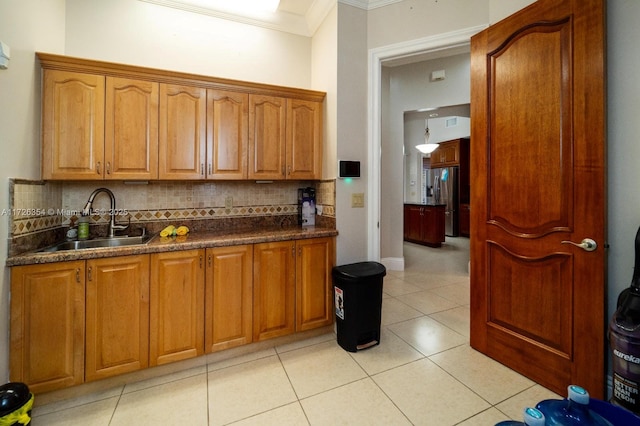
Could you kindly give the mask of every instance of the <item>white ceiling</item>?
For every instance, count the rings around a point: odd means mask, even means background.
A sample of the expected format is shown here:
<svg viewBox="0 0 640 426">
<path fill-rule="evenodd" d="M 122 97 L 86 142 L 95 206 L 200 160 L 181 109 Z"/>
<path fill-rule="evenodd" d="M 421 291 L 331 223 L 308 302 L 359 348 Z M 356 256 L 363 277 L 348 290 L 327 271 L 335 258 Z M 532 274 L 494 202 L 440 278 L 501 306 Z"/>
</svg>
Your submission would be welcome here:
<svg viewBox="0 0 640 426">
<path fill-rule="evenodd" d="M 234 21 L 304 36 L 311 37 L 318 28 L 337 2 L 368 10 L 398 2 L 403 0 L 280 0 L 280 4 L 276 13 L 259 12 L 239 14 L 239 13 L 208 6 L 206 0 L 139 0 L 159 5 Z"/>
</svg>

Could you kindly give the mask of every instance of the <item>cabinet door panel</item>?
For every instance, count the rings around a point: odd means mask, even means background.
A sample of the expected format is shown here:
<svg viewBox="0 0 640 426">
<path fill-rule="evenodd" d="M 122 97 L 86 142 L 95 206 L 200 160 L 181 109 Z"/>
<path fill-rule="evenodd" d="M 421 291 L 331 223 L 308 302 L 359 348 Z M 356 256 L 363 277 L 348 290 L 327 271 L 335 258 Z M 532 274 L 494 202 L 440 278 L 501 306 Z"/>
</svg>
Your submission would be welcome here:
<svg viewBox="0 0 640 426">
<path fill-rule="evenodd" d="M 150 314 L 150 365 L 153 366 L 198 356 L 204 354 L 204 280 L 205 276 L 204 263 L 204 250 L 191 250 L 186 251 L 159 253 L 151 255 Z"/>
<path fill-rule="evenodd" d="M 287 144 L 286 148 L 287 164 L 287 179 L 320 179 L 322 175 L 322 135 L 321 131 L 322 115 L 322 103 L 292 99 L 288 99 L 287 104 Z"/>
<path fill-rule="evenodd" d="M 158 179 L 158 118 L 159 84 L 153 82 L 113 77 L 106 77 L 106 84 L 105 151 L 105 179 Z"/>
<path fill-rule="evenodd" d="M 86 381 L 99 379 L 148 367 L 149 323 L 149 255 L 141 255 L 87 260 L 86 324 Z"/>
<path fill-rule="evenodd" d="M 286 119 L 286 99 L 277 97 L 249 95 L 249 179 L 285 179 Z"/>
<path fill-rule="evenodd" d="M 295 326 L 295 242 L 291 241 L 284 242 L 254 244 L 254 341 L 258 341 L 293 333 Z"/>
<path fill-rule="evenodd" d="M 12 267 L 11 302 L 10 380 L 27 383 L 32 392 L 38 393 L 80 384 L 84 381 L 84 323 L 85 301 L 85 276 L 84 261 Z"/>
<path fill-rule="evenodd" d="M 206 120 L 206 89 L 194 87 L 165 84 L 160 84 L 160 129 L 159 152 L 159 179 L 205 179 Z"/>
<path fill-rule="evenodd" d="M 205 343 L 207 352 L 213 352 L 250 343 L 252 339 L 253 283 L 253 246 L 249 245 L 213 248 L 207 250 Z"/>
<path fill-rule="evenodd" d="M 45 70 L 43 80 L 43 132 L 42 173 L 43 179 L 102 179 L 104 168 L 104 125 L 105 77 L 96 75 L 53 70 Z"/>
<path fill-rule="evenodd" d="M 248 163 L 247 157 L 248 149 L 248 94 L 209 89 L 207 95 L 207 179 L 246 179 Z"/>
<path fill-rule="evenodd" d="M 296 244 L 298 254 L 296 265 L 296 331 L 303 331 L 327 325 L 332 323 L 334 314 L 333 305 L 333 292 L 331 272 L 335 262 L 334 238 L 317 238 L 316 239 L 298 240 Z"/>
</svg>

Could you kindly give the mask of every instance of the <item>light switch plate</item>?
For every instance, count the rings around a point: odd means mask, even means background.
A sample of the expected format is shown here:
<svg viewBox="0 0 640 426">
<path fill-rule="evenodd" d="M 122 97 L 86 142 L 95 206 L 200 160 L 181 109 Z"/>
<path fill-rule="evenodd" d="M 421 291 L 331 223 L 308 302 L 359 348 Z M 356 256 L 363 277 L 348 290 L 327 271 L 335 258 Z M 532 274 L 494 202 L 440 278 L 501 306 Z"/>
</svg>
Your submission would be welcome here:
<svg viewBox="0 0 640 426">
<path fill-rule="evenodd" d="M 225 199 L 225 207 L 226 209 L 230 209 L 233 208 L 233 197 L 231 196 L 227 196 Z"/>
<path fill-rule="evenodd" d="M 364 206 L 364 193 L 352 193 L 352 207 L 355 208 L 363 208 Z"/>
</svg>

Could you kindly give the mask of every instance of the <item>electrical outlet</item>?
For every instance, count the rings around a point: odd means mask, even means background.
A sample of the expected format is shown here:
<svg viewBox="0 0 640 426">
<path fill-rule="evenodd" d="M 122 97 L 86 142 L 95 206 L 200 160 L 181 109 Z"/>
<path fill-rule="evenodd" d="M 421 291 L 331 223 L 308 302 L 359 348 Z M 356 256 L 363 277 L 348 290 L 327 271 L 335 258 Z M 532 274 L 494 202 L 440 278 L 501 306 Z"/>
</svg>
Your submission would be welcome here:
<svg viewBox="0 0 640 426">
<path fill-rule="evenodd" d="M 363 208 L 364 206 L 364 193 L 352 193 L 352 202 L 351 204 L 352 208 Z"/>
<path fill-rule="evenodd" d="M 231 196 L 227 196 L 225 199 L 225 207 L 226 209 L 230 209 L 233 208 L 233 197 Z"/>
</svg>

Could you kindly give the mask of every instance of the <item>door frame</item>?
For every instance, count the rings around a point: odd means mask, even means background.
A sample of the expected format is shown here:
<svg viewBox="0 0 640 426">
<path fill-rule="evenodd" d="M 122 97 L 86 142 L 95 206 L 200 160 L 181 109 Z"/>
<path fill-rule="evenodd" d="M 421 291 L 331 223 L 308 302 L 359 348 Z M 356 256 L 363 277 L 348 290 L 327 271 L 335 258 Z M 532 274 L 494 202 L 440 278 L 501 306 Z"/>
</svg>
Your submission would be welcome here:
<svg viewBox="0 0 640 426">
<path fill-rule="evenodd" d="M 367 214 L 368 218 L 367 225 L 368 230 L 367 255 L 368 260 L 380 261 L 381 178 L 381 153 L 382 145 L 381 130 L 382 66 L 383 62 L 395 59 L 406 58 L 420 54 L 444 52 L 453 49 L 470 46 L 470 38 L 477 33 L 487 28 L 489 25 L 481 25 L 400 43 L 369 49 L 368 54 L 368 147 L 367 160 L 369 165 L 367 178 L 368 182 L 367 196 L 369 200 Z M 404 262 L 402 261 L 402 269 L 404 269 Z"/>
</svg>

